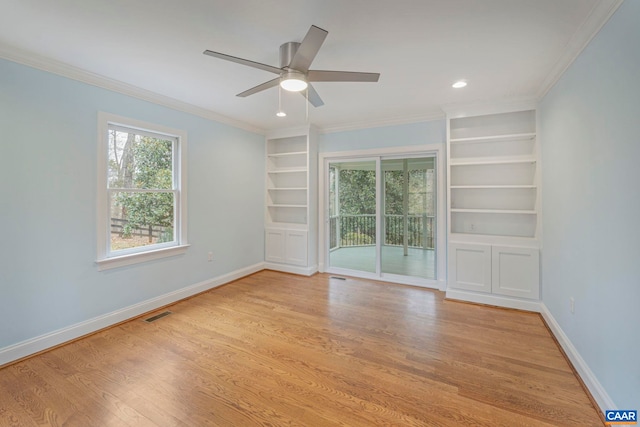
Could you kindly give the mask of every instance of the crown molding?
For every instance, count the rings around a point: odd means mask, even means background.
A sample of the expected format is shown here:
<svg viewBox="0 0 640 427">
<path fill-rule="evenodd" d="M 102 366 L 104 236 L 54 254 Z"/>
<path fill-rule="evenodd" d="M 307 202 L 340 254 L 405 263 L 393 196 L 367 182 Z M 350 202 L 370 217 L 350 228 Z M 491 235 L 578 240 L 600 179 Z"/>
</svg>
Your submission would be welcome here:
<svg viewBox="0 0 640 427">
<path fill-rule="evenodd" d="M 132 85 L 94 73 L 48 58 L 1 44 L 0 45 L 0 57 L 7 60 L 94 86 L 119 93 L 169 108 L 228 125 L 254 133 L 264 135 L 266 131 L 242 121 L 235 120 L 210 110 L 191 104 Z"/>
<path fill-rule="evenodd" d="M 563 50 L 564 51 L 543 82 L 537 94 L 537 99 L 541 100 L 551 89 L 597 34 L 624 1 L 625 0 L 601 0 L 596 3 L 588 16 L 571 38 Z"/>
<path fill-rule="evenodd" d="M 380 127 L 403 125 L 439 120 L 443 120 L 445 117 L 444 113 L 440 110 L 435 110 L 429 113 L 422 114 L 401 116 L 380 120 L 374 120 L 355 122 L 340 124 L 333 126 L 318 127 L 318 133 L 325 134 L 357 130 L 368 129 Z"/>
</svg>

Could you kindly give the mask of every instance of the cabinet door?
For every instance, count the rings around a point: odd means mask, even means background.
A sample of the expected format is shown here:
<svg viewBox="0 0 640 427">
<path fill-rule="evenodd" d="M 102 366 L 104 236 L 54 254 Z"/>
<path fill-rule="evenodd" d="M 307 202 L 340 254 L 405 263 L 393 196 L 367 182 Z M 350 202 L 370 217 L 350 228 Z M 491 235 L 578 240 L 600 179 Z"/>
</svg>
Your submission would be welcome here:
<svg viewBox="0 0 640 427">
<path fill-rule="evenodd" d="M 497 294 L 533 299 L 539 299 L 539 250 L 535 248 L 492 246 L 492 293 Z"/>
<path fill-rule="evenodd" d="M 286 263 L 296 265 L 307 266 L 307 233 L 304 231 L 291 230 L 286 232 L 285 245 Z"/>
<path fill-rule="evenodd" d="M 285 255 L 285 230 L 277 229 L 266 229 L 265 234 L 265 261 L 271 262 L 284 263 L 286 258 Z"/>
<path fill-rule="evenodd" d="M 491 245 L 473 244 L 449 243 L 449 269 L 448 273 L 449 281 L 449 286 L 453 288 L 490 293 L 492 289 L 491 280 L 492 280 L 491 255 Z"/>
</svg>

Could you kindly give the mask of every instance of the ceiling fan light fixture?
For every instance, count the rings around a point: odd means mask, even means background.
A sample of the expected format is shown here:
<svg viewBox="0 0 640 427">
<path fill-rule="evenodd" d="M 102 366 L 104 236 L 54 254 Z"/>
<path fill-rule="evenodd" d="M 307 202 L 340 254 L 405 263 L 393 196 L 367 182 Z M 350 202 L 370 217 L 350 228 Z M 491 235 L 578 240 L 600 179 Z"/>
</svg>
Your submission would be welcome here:
<svg viewBox="0 0 640 427">
<path fill-rule="evenodd" d="M 281 76 L 280 86 L 285 90 L 295 92 L 299 92 L 307 88 L 308 84 L 303 73 L 296 71 L 288 71 Z"/>
<path fill-rule="evenodd" d="M 452 87 L 457 89 L 466 87 L 467 86 L 467 82 L 464 80 L 459 80 L 452 84 Z"/>
</svg>

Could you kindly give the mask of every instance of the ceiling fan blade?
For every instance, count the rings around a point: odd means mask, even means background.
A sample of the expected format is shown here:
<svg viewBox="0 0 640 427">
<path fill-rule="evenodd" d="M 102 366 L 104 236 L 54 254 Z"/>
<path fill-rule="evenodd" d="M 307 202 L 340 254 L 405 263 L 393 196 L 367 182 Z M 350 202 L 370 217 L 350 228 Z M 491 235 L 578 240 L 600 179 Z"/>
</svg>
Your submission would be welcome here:
<svg viewBox="0 0 640 427">
<path fill-rule="evenodd" d="M 246 97 L 250 95 L 254 94 L 278 85 L 280 81 L 279 77 L 261 84 L 245 91 L 236 95 L 236 96 L 241 97 Z"/>
<path fill-rule="evenodd" d="M 312 85 L 309 84 L 306 90 L 299 92 L 315 107 L 320 107 L 320 106 L 324 105 L 324 103 Z"/>
<path fill-rule="evenodd" d="M 236 57 L 229 55 L 209 50 L 204 50 L 203 54 L 214 57 L 226 60 L 240 64 L 267 71 L 278 74 L 282 73 L 282 69 L 276 67 L 245 59 Z"/>
<path fill-rule="evenodd" d="M 381 74 L 377 73 L 359 72 L 339 71 L 309 70 L 307 76 L 307 80 L 311 82 L 377 82 Z"/>
<path fill-rule="evenodd" d="M 305 73 L 308 71 L 311 64 L 328 34 L 328 32 L 316 26 L 312 25 L 298 48 L 289 65 L 289 68 Z"/>
</svg>

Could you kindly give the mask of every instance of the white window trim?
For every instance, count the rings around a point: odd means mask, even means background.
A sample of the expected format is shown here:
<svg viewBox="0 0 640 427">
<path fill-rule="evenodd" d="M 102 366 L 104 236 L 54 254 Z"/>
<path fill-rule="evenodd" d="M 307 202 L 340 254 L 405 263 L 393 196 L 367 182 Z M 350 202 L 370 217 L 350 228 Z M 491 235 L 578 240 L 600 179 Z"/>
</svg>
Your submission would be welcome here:
<svg viewBox="0 0 640 427">
<path fill-rule="evenodd" d="M 99 111 L 98 116 L 97 193 L 97 256 L 96 263 L 99 271 L 111 269 L 141 263 L 185 253 L 189 245 L 187 239 L 187 135 L 186 131 L 141 121 Z M 179 190 L 178 204 L 176 208 L 175 227 L 177 245 L 167 247 L 160 247 L 155 246 L 150 249 L 134 253 L 109 256 L 108 246 L 110 241 L 109 207 L 107 202 L 108 156 L 108 125 L 117 125 L 145 132 L 150 132 L 164 134 L 179 139 L 175 153 L 174 165 L 179 169 L 176 177 Z"/>
</svg>

